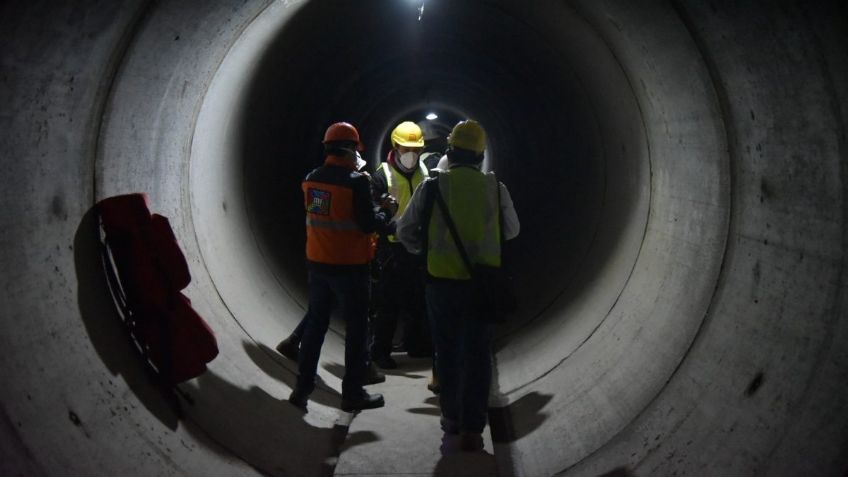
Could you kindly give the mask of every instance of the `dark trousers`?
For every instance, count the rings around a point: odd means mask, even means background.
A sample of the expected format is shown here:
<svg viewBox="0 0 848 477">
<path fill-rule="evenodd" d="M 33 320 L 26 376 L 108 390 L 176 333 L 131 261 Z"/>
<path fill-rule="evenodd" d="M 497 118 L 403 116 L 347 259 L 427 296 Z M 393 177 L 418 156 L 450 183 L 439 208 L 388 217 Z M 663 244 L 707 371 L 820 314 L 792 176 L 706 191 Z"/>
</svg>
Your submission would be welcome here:
<svg viewBox="0 0 848 477">
<path fill-rule="evenodd" d="M 310 271 L 308 281 L 309 306 L 299 352 L 298 365 L 299 374 L 297 384 L 299 389 L 311 392 L 313 388 L 321 349 L 334 305 L 338 304 L 340 314 L 346 323 L 345 344 L 345 372 L 342 388 L 343 396 L 353 396 L 361 392 L 365 381 L 367 357 L 367 322 L 370 282 L 368 270 L 360 270 L 335 273 L 325 273 Z"/>
<path fill-rule="evenodd" d="M 308 316 L 308 312 L 300 321 L 291 335 L 299 342 L 303 338 L 306 324 Z"/>
<path fill-rule="evenodd" d="M 392 342 L 400 314 L 405 311 L 408 315 L 408 321 L 405 322 L 403 340 L 408 352 L 427 355 L 432 353 L 431 334 L 425 312 L 423 274 L 421 267 L 421 258 L 406 251 L 401 243 L 387 243 L 387 250 L 380 253 L 385 256 L 377 288 L 377 307 L 373 324 L 374 334 L 371 356 L 375 358 L 390 356 L 392 348 Z"/>
<path fill-rule="evenodd" d="M 441 386 L 439 397 L 444 426 L 463 432 L 480 433 L 485 429 L 492 370 L 491 345 L 492 333 L 490 325 L 476 318 L 477 313 L 472 302 L 470 284 L 463 280 L 435 280 L 426 287 L 427 312 L 431 323 L 436 356 L 435 363 Z"/>
</svg>

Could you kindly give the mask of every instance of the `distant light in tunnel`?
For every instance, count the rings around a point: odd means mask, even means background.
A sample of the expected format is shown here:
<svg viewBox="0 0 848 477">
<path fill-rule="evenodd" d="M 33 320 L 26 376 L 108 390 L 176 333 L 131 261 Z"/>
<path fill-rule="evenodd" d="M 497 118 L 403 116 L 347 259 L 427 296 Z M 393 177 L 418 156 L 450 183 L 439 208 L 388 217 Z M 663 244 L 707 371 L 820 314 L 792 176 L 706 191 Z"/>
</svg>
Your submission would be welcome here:
<svg viewBox="0 0 848 477">
<path fill-rule="evenodd" d="M 428 120 L 434 120 L 438 118 L 438 116 L 436 113 L 432 112 L 428 114 L 424 117 Z"/>
<path fill-rule="evenodd" d="M 423 16 L 425 5 L 426 0 L 407 0 L 408 3 L 413 4 L 419 4 L 419 5 L 416 9 L 418 16 L 417 18 L 419 22 L 421 21 Z"/>
</svg>

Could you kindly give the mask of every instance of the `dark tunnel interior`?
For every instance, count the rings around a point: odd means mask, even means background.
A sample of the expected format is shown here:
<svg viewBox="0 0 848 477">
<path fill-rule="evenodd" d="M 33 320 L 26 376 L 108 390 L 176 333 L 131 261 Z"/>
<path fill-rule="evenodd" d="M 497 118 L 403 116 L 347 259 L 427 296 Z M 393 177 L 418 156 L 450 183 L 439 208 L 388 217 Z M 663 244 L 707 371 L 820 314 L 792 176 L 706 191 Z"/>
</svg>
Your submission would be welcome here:
<svg viewBox="0 0 848 477">
<path fill-rule="evenodd" d="M 479 119 L 489 134 L 487 164 L 510 189 L 525 232 L 508 245 L 507 261 L 516 278 L 525 307 L 519 324 L 533 321 L 562 294 L 577 294 L 592 277 L 589 271 L 576 280 L 574 271 L 582 267 L 589 248 L 598 247 L 597 233 L 610 234 L 602 247 L 615 247 L 615 228 L 598 232 L 603 215 L 627 216 L 638 178 L 628 184 L 609 179 L 607 175 L 638 176 L 641 168 L 605 153 L 605 143 L 625 145 L 628 138 L 602 137 L 598 118 L 604 114 L 575 73 L 568 55 L 587 52 L 559 50 L 552 35 L 507 5 L 481 5 L 476 3 L 432 2 L 419 22 L 416 2 L 383 1 L 368 9 L 342 2 L 333 5 L 334 15 L 327 15 L 327 6 L 312 2 L 297 12 L 263 53 L 244 105 L 246 120 L 238 133 L 241 143 L 246 195 L 257 240 L 275 265 L 281 280 L 296 293 L 303 293 L 303 234 L 294 233 L 303 222 L 298 182 L 321 161 L 320 137 L 328 124 L 344 119 L 360 127 L 367 149 L 364 156 L 372 165 L 384 160 L 388 131 L 403 119 L 423 120 L 421 112 L 429 108 L 451 111 L 453 117 Z M 613 199 L 605 190 L 610 184 L 621 189 Z M 628 94 L 621 91 L 599 94 Z"/>
</svg>

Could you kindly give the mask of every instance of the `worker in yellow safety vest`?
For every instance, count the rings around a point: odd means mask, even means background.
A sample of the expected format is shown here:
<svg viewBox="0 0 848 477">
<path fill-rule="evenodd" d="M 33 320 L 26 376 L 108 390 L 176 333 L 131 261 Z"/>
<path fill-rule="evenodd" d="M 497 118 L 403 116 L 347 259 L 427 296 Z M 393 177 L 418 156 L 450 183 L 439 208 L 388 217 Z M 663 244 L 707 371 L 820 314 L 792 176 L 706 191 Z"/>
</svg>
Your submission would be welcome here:
<svg viewBox="0 0 848 477">
<path fill-rule="evenodd" d="M 379 266 L 379 278 L 377 286 L 371 353 L 372 362 L 384 369 L 397 368 L 397 363 L 391 356 L 395 332 L 400 317 L 404 315 L 402 341 L 409 356 L 415 358 L 432 358 L 432 345 L 431 334 L 426 317 L 424 301 L 423 264 L 421 258 L 408 252 L 393 234 L 381 236 L 377 252 L 377 262 Z M 372 192 L 377 202 L 387 193 L 398 201 L 398 215 L 402 214 L 419 184 L 429 175 L 420 155 L 425 145 L 423 132 L 415 122 L 405 121 L 397 125 L 391 133 L 392 148 L 386 159 L 373 175 Z"/>
<path fill-rule="evenodd" d="M 435 177 L 425 180 L 417 190 L 396 223 L 396 236 L 410 253 L 426 254 L 427 281 L 426 294 L 427 313 L 431 323 L 435 348 L 435 366 L 441 385 L 439 397 L 444 435 L 442 451 L 460 450 L 477 451 L 483 448 L 482 432 L 485 428 L 492 371 L 491 346 L 492 335 L 491 325 L 481 317 L 479 306 L 473 297 L 469 269 L 440 207 L 434 207 L 435 197 L 441 197 L 470 264 L 483 264 L 495 267 L 501 267 L 501 242 L 518 236 L 520 225 L 507 187 L 498 181 L 494 173 L 485 173 L 480 170 L 486 143 L 485 131 L 477 121 L 466 120 L 456 124 L 448 138 L 447 167 Z"/>
</svg>

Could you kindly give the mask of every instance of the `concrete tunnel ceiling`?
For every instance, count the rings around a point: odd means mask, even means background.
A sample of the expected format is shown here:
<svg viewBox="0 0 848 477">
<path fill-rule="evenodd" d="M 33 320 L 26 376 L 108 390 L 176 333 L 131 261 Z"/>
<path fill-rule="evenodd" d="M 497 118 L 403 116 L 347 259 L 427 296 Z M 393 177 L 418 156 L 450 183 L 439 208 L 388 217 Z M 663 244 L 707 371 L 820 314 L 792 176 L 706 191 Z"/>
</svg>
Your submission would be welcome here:
<svg viewBox="0 0 848 477">
<path fill-rule="evenodd" d="M 294 366 L 274 356 L 273 347 L 301 319 L 305 302 L 303 213 L 298 182 L 320 160 L 320 138 L 328 123 L 346 119 L 361 128 L 372 165 L 384 158 L 387 133 L 399 119 L 431 109 L 479 119 L 489 132 L 487 163 L 509 187 L 522 222 L 522 234 L 506 248 L 523 307 L 517 318 L 497 331 L 495 402 L 510 409 L 510 441 L 494 449 L 502 475 L 598 475 L 621 466 L 638 475 L 698 474 L 840 475 L 847 470 L 848 316 L 845 275 L 846 205 L 846 7 L 837 2 L 725 5 L 685 1 L 636 5 L 623 1 L 427 1 L 420 22 L 416 2 L 383 0 L 368 3 L 334 1 L 230 2 L 44 2 L 2 7 L 3 114 L 4 182 L 4 291 L 11 312 L 3 322 L 4 361 L 2 474 L 95 473 L 241 475 L 312 475 L 330 472 L 323 458 L 338 452 L 333 395 L 341 387 L 338 376 L 322 368 L 323 385 L 305 418 L 280 406 L 294 380 Z M 135 191 L 149 192 L 153 210 L 169 217 L 190 262 L 194 280 L 187 293 L 218 335 L 221 353 L 204 376 L 183 386 L 196 402 L 180 422 L 147 383 L 121 338 L 97 268 L 91 207 L 100 198 Z M 335 324 L 324 345 L 323 363 L 343 363 L 343 325 Z M 368 431 L 348 433 L 348 442 L 370 440 Z M 389 472 L 375 462 L 358 473 Z"/>
</svg>

